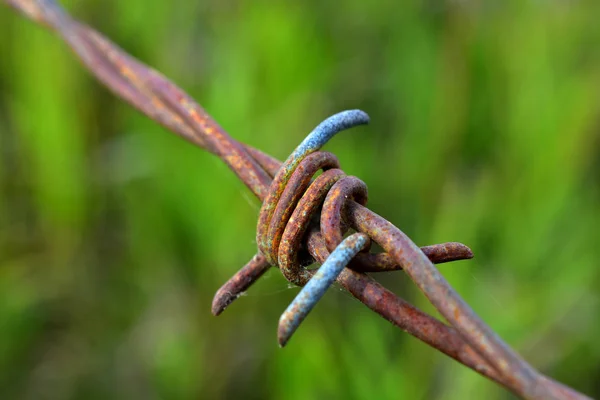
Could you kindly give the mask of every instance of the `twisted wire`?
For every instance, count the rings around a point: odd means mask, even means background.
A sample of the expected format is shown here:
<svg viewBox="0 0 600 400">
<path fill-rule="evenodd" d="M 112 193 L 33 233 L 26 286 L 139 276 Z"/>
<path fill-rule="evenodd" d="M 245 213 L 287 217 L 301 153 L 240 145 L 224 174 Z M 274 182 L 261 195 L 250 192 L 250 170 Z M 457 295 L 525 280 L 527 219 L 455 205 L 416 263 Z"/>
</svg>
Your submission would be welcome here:
<svg viewBox="0 0 600 400">
<path fill-rule="evenodd" d="M 376 254 L 360 253 L 339 274 L 336 281 L 366 306 L 412 335 L 524 398 L 582 399 L 587 397 L 539 373 L 501 340 L 473 311 L 458 295 L 435 268 L 432 263 L 472 257 L 470 249 L 462 244 L 452 243 L 419 248 L 402 232 L 392 224 L 355 201 L 349 199 L 338 212 L 344 222 L 339 227 L 343 230 L 349 227 L 364 233 L 384 248 L 385 253 Z M 265 200 L 270 191 L 271 178 L 275 177 L 281 164 L 276 159 L 232 138 L 187 94 L 160 74 L 136 60 L 96 31 L 73 19 L 53 0 L 2 0 L 32 20 L 55 30 L 80 58 L 83 63 L 106 87 L 154 120 L 196 145 L 218 156 L 260 200 Z M 451 323 L 450 327 L 416 308 L 391 292 L 360 271 L 396 270 L 401 266 L 442 315 Z M 213 313 L 218 314 L 243 290 L 248 287 L 265 272 L 274 261 L 279 261 L 279 251 L 268 255 L 258 254 L 218 291 L 213 304 Z M 300 248 L 305 247 L 314 259 L 326 267 L 331 249 L 339 239 L 334 229 L 324 228 L 326 221 L 319 227 L 307 222 L 300 230 Z M 278 248 L 268 241 L 260 244 L 265 250 Z M 301 269 L 303 276 L 308 280 L 313 275 L 309 270 Z M 323 173 L 333 175 L 334 167 Z M 272 216 L 277 211 L 273 208 L 267 212 Z M 269 227 L 264 238 L 269 240 Z M 291 198 L 299 195 L 291 191 Z M 281 229 L 274 226 L 274 233 Z M 282 210 L 282 216 L 290 211 Z M 299 240 L 290 233 L 292 239 Z"/>
</svg>

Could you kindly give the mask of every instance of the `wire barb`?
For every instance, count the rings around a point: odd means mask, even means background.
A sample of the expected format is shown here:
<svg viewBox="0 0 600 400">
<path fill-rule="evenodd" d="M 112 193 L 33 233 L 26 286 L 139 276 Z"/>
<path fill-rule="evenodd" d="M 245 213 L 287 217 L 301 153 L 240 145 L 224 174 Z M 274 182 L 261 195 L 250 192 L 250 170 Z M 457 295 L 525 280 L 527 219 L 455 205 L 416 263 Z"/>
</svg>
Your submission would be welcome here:
<svg viewBox="0 0 600 400">
<path fill-rule="evenodd" d="M 323 296 L 325 292 L 337 278 L 342 271 L 356 254 L 369 246 L 370 240 L 367 235 L 360 233 L 355 233 L 342 241 L 303 288 L 282 315 L 279 321 L 278 330 L 278 341 L 281 348 L 285 345 L 301 323 L 316 304 Z"/>
</svg>

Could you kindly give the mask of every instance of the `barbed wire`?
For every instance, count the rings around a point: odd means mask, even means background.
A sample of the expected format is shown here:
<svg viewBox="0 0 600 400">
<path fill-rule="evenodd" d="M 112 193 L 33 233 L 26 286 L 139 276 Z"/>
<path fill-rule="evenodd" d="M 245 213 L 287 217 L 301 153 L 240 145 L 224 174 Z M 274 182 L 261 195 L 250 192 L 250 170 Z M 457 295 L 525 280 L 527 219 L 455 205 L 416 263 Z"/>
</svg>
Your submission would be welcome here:
<svg viewBox="0 0 600 400">
<path fill-rule="evenodd" d="M 365 112 L 354 110 L 336 114 L 318 126 L 283 164 L 270 156 L 229 136 L 191 97 L 159 73 L 136 60 L 99 33 L 72 18 L 53 0 L 3 0 L 32 20 L 53 30 L 70 46 L 90 72 L 114 93 L 154 120 L 187 140 L 219 157 L 263 203 L 257 230 L 258 253 L 236 274 L 218 290 L 213 301 L 212 313 L 218 315 L 272 266 L 277 266 L 289 281 L 304 288 L 280 319 L 278 334 L 280 345 L 284 346 L 302 320 L 334 280 L 370 309 L 408 333 L 522 397 L 529 399 L 584 399 L 588 397 L 539 373 L 506 344 L 494 331 L 481 320 L 438 271 L 433 264 L 471 258 L 472 251 L 461 243 L 447 243 L 419 248 L 398 227 L 366 208 L 367 188 L 358 178 L 346 176 L 339 168 L 339 162 L 333 154 L 317 150 L 340 130 L 369 122 Z M 403 269 L 450 324 L 450 326 L 423 312 L 385 288 L 364 273 Z M 371 241 L 378 243 L 386 252 L 374 254 L 368 252 Z M 322 265 L 316 270 L 303 268 L 314 261 Z M 343 240 L 343 234 L 352 228 L 356 233 Z M 320 170 L 325 171 L 316 178 L 312 177 Z"/>
</svg>

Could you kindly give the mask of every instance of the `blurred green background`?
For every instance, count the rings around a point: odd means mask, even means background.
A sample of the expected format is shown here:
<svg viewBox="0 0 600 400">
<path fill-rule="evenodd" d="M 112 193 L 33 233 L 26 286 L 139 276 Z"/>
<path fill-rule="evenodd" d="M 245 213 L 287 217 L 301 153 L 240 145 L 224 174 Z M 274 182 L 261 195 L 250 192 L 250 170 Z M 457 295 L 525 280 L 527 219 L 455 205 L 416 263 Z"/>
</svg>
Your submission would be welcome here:
<svg viewBox="0 0 600 400">
<path fill-rule="evenodd" d="M 167 75 L 195 97 L 234 137 L 283 159 L 323 117 L 346 108 L 365 109 L 373 123 L 337 136 L 325 149 L 337 153 L 345 170 L 369 184 L 371 208 L 399 226 L 420 245 L 457 240 L 472 246 L 476 259 L 441 266 L 442 273 L 486 321 L 539 370 L 592 396 L 600 396 L 600 227 L 600 56 L 599 1 L 520 1 L 483 3 L 464 1 L 295 2 L 82 0 L 65 2 L 71 14 L 97 28 L 129 52 Z M 209 313 L 213 292 L 252 256 L 259 203 L 218 159 L 164 130 L 110 94 L 89 75 L 58 37 L 0 6 L 0 399 L 186 399 L 239 398 L 262 399 L 420 399 L 513 398 L 508 392 L 383 321 L 338 288 L 330 290 L 284 350 L 278 349 L 275 332 L 279 315 L 297 292 L 273 269 L 218 319 Z M 424 310 L 435 311 L 401 272 L 376 275 L 380 281 Z"/>
</svg>

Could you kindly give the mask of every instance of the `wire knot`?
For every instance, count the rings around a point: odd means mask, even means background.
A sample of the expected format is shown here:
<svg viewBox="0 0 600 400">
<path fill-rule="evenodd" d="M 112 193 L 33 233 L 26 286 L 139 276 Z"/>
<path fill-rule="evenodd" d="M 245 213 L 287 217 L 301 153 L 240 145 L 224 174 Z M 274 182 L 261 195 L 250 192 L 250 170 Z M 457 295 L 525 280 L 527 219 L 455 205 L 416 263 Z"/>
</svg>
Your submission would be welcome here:
<svg viewBox="0 0 600 400">
<path fill-rule="evenodd" d="M 364 272 L 389 271 L 401 269 L 397 261 L 387 253 L 369 254 L 372 231 L 357 232 L 343 239 L 350 226 L 359 230 L 355 223 L 350 224 L 346 220 L 345 209 L 351 204 L 365 206 L 368 196 L 366 184 L 358 178 L 346 175 L 340 168 L 339 160 L 332 153 L 319 151 L 335 134 L 351 127 L 369 123 L 369 116 L 361 110 L 342 111 L 326 119 L 311 132 L 279 168 L 273 168 L 261 152 L 254 155 L 274 177 L 260 211 L 257 227 L 257 243 L 259 251 L 239 272 L 220 288 L 214 298 L 212 308 L 213 314 L 218 315 L 248 287 L 267 271 L 270 266 L 278 266 L 287 280 L 303 288 L 279 319 L 278 338 L 280 346 L 284 346 L 300 324 L 346 267 Z M 469 248 L 459 243 L 446 243 L 420 248 L 432 262 L 438 263 L 473 257 Z M 318 254 L 322 265 L 317 269 L 304 268 L 314 260 L 308 253 Z M 320 170 L 324 171 L 313 179 Z"/>
<path fill-rule="evenodd" d="M 367 198 L 366 184 L 356 178 L 347 177 L 340 167 L 339 160 L 332 153 L 317 151 L 337 133 L 345 129 L 358 125 L 368 123 L 369 119 L 366 113 L 358 110 L 352 110 L 336 114 L 319 124 L 294 151 L 283 164 L 274 178 L 260 212 L 257 229 L 257 242 L 259 250 L 271 265 L 278 265 L 285 276 L 290 282 L 303 286 L 308 279 L 298 261 L 298 252 L 303 237 L 313 217 L 325 201 L 324 210 L 329 210 L 322 220 L 327 231 L 323 233 L 328 239 L 328 247 L 331 252 L 341 241 L 344 230 L 341 223 L 341 213 L 344 200 L 350 196 L 355 197 L 362 205 L 366 204 Z M 320 170 L 325 171 L 313 181 L 313 176 Z M 329 197 L 330 189 L 334 195 Z"/>
<path fill-rule="evenodd" d="M 287 280 L 297 285 L 305 286 L 280 319 L 278 334 L 280 345 L 284 345 L 300 323 L 314 306 L 352 258 L 361 250 L 368 250 L 371 241 L 367 235 L 358 233 L 351 236 L 349 241 L 341 241 L 348 225 L 343 222 L 342 213 L 345 202 L 351 198 L 363 205 L 367 202 L 367 186 L 357 178 L 347 176 L 339 167 L 339 161 L 332 153 L 317 151 L 337 133 L 351 127 L 368 123 L 370 117 L 360 109 L 342 112 L 331 116 L 316 127 L 285 161 L 275 176 L 260 212 L 257 230 L 257 242 L 260 252 L 271 265 L 277 265 Z M 299 261 L 298 253 L 306 230 L 322 204 L 320 227 L 326 240 L 328 250 L 333 253 L 316 273 L 304 269 Z M 313 176 L 320 170 L 325 171 L 313 181 Z M 335 252 L 340 245 L 340 252 Z"/>
</svg>

